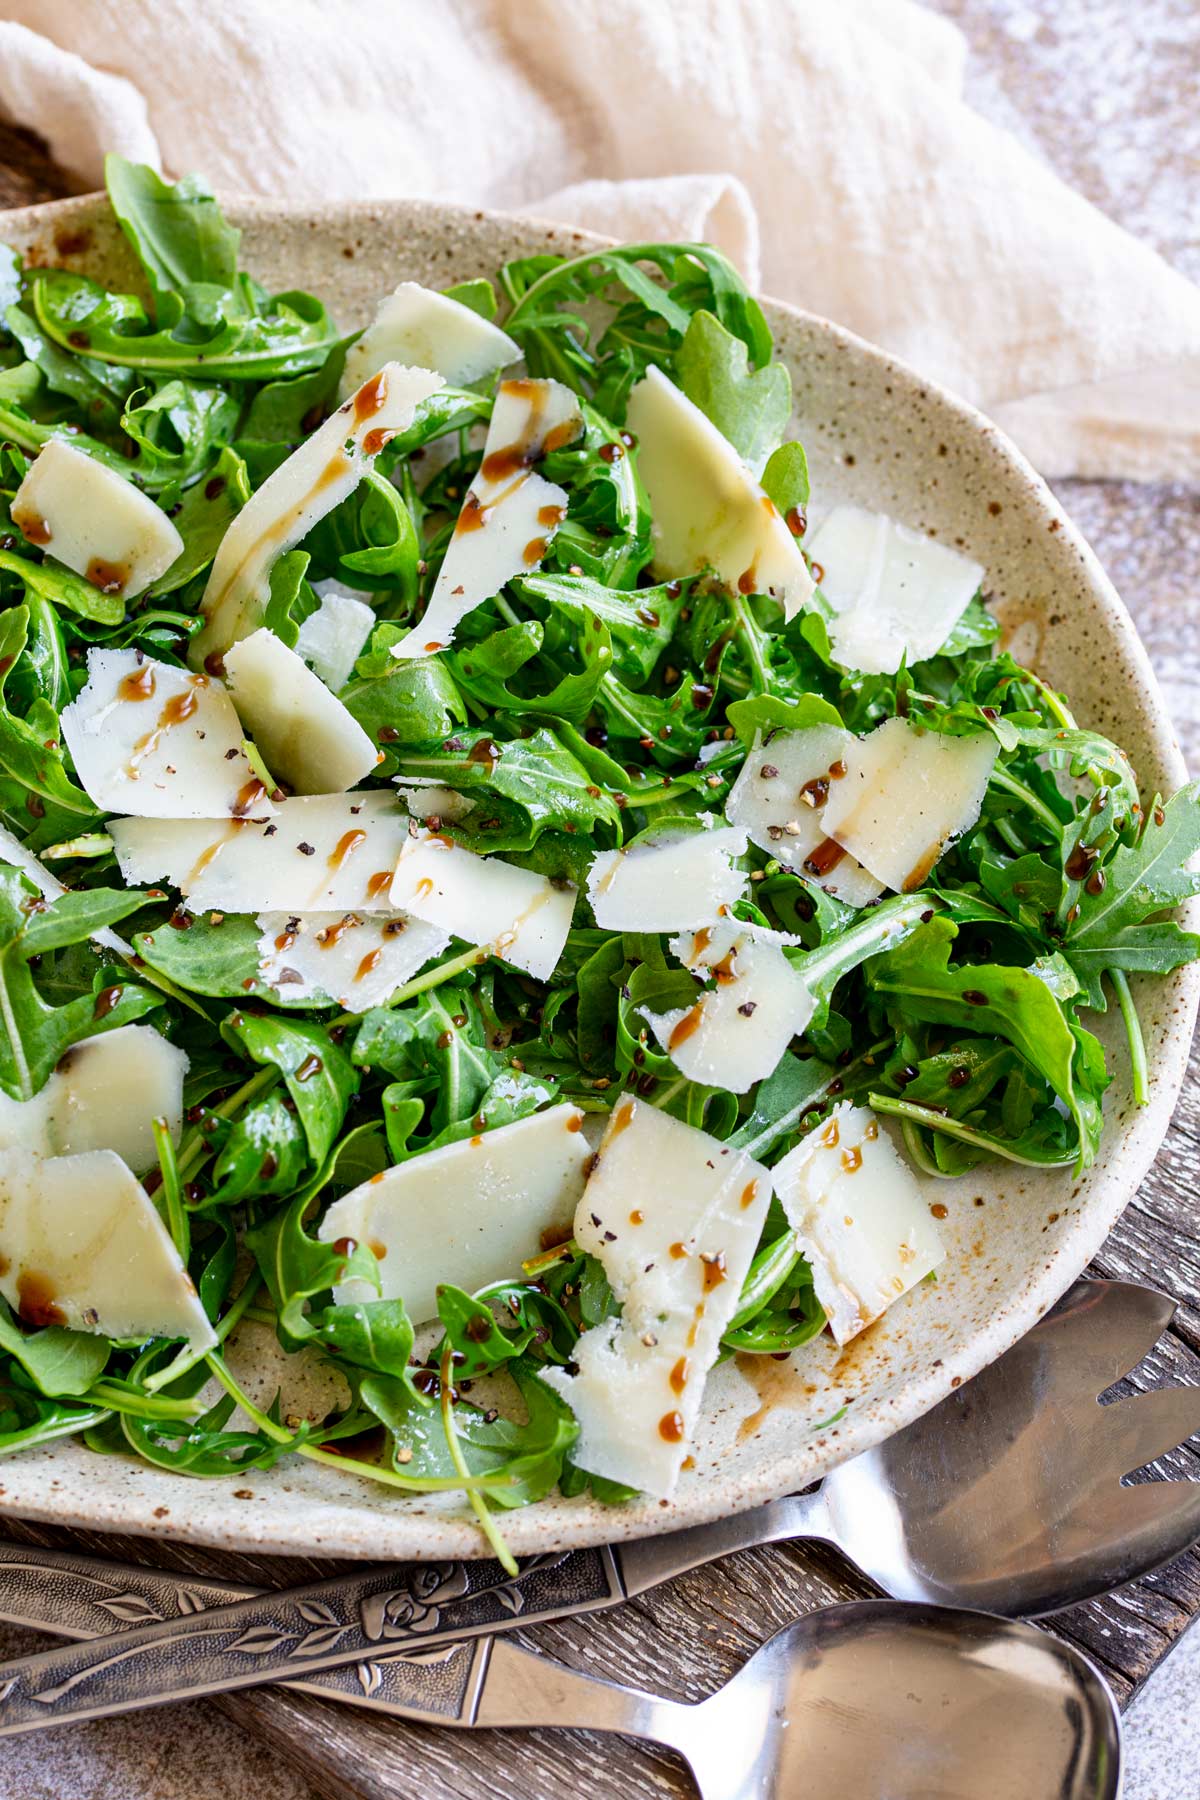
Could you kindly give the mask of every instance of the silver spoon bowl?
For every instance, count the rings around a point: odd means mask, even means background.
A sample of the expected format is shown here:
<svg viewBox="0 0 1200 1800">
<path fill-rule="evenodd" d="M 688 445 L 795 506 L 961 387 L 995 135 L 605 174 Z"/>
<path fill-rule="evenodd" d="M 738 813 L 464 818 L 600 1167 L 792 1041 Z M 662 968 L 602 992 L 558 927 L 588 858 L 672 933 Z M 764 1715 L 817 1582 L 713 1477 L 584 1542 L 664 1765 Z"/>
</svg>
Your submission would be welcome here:
<svg viewBox="0 0 1200 1800">
<path fill-rule="evenodd" d="M 575 1673 L 500 1640 L 494 1640 L 472 1714 L 460 1722 L 474 1727 L 573 1726 L 623 1733 L 672 1747 L 688 1762 L 703 1800 L 935 1800 L 1119 1800 L 1122 1732 L 1114 1699 L 1100 1674 L 1080 1653 L 1033 1627 L 987 1614 L 885 1601 L 869 1601 L 815 1611 L 771 1637 L 710 1699 L 689 1706 Z"/>
</svg>

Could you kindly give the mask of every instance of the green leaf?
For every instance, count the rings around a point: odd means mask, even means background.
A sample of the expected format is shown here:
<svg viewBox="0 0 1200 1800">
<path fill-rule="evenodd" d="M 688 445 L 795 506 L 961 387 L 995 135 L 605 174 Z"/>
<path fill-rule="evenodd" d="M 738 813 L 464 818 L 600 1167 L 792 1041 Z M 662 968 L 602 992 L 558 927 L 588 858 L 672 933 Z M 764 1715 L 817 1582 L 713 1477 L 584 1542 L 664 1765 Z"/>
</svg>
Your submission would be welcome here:
<svg viewBox="0 0 1200 1800">
<path fill-rule="evenodd" d="M 591 834 L 599 825 L 618 833 L 621 814 L 613 798 L 589 779 L 588 773 L 551 730 L 542 727 L 526 738 L 497 743 L 485 734 L 456 735 L 440 743 L 404 751 L 400 771 L 405 778 L 437 781 L 472 795 L 489 793 L 518 807 L 526 822 L 515 843 L 507 832 L 500 844 L 489 828 L 490 807 L 482 801 L 454 830 L 475 848 L 529 848 L 548 827 Z"/>
<path fill-rule="evenodd" d="M 252 915 L 224 914 L 216 925 L 205 914 L 194 915 L 189 929 L 178 929 L 166 924 L 134 937 L 134 949 L 149 966 L 189 993 L 238 1000 L 261 999 L 285 1010 L 312 1009 L 310 1000 L 288 1000 L 286 988 L 279 990 L 258 980 L 260 930 Z"/>
<path fill-rule="evenodd" d="M 600 684 L 613 661 L 612 639 L 601 618 L 588 614 L 575 644 L 581 668 L 553 680 L 554 664 L 549 688 L 520 691 L 511 678 L 545 662 L 540 656 L 544 633 L 537 621 L 527 621 L 490 634 L 484 641 L 451 652 L 447 659 L 460 690 L 493 712 L 540 713 L 552 719 L 581 723 L 588 715 Z"/>
<path fill-rule="evenodd" d="M 184 493 L 172 520 L 184 541 L 184 551 L 170 568 L 147 592 L 152 598 L 176 592 L 211 564 L 221 541 L 233 520 L 250 497 L 250 489 L 244 461 L 226 445 L 213 463 Z"/>
<path fill-rule="evenodd" d="M 730 702 L 726 710 L 726 715 L 742 743 L 751 748 L 758 734 L 765 738 L 771 733 L 780 730 L 795 731 L 823 725 L 841 726 L 842 720 L 836 708 L 818 694 L 806 693 L 793 701 L 785 701 L 774 695 L 764 694 Z"/>
<path fill-rule="evenodd" d="M 55 1006 L 42 996 L 29 965 L 29 958 L 87 939 L 100 923 L 112 924 L 144 904 L 144 895 L 135 891 L 118 893 L 96 890 L 67 894 L 47 904 L 23 875 L 11 866 L 0 862 L 0 1087 L 13 1098 L 26 1101 L 41 1088 L 64 1051 L 79 1039 L 130 1023 L 162 1003 L 162 997 L 134 983 L 118 982 Z"/>
<path fill-rule="evenodd" d="M 949 954 L 958 930 L 946 917 L 937 917 L 913 931 L 901 945 L 872 959 L 865 970 L 869 987 L 895 1004 L 906 1017 L 976 1031 L 989 1031 L 1011 1043 L 1047 1082 L 1077 1122 L 1079 1166 L 1086 1167 L 1093 1157 L 1098 1134 L 1085 1087 L 1076 1086 L 1077 1038 L 1062 1006 L 1048 986 L 1032 970 L 989 963 L 950 967 Z"/>
<path fill-rule="evenodd" d="M 828 1097 L 828 1088 L 837 1073 L 832 1066 L 815 1058 L 802 1059 L 787 1051 L 774 1073 L 757 1086 L 749 1113 L 728 1140 L 730 1146 L 740 1149 L 760 1161 L 774 1155 L 783 1139 L 799 1131 L 804 1114 L 822 1105 Z"/>
<path fill-rule="evenodd" d="M 761 479 L 761 485 L 785 519 L 794 512 L 803 518 L 810 496 L 810 481 L 806 455 L 802 445 L 793 440 L 779 445 L 768 458 Z"/>
<path fill-rule="evenodd" d="M 750 466 L 757 470 L 777 447 L 791 416 L 791 379 L 785 364 L 775 361 L 760 369 L 750 370 L 747 344 L 727 330 L 711 313 L 701 310 L 693 314 L 676 357 L 676 377 L 685 394 L 706 414 Z"/>
<path fill-rule="evenodd" d="M 357 661 L 355 678 L 340 692 L 340 699 L 374 742 L 383 745 L 411 746 L 450 736 L 468 717 L 465 703 L 442 656 L 400 661 L 388 654 L 388 646 L 405 636 L 403 629 L 384 623 L 376 627 L 367 652 Z"/>
<path fill-rule="evenodd" d="M 105 162 L 105 179 L 111 206 L 142 267 L 160 307 L 165 295 L 186 296 L 195 286 L 229 293 L 235 283 L 240 232 L 226 223 L 215 198 L 200 176 L 188 175 L 171 187 L 149 167 L 110 153 Z"/>
<path fill-rule="evenodd" d="M 1103 866 L 1104 884 L 1095 894 L 1085 882 L 1077 895 L 1078 914 L 1066 933 L 1065 952 L 1085 987 L 1090 1006 L 1104 1006 L 1100 980 L 1106 967 L 1133 972 L 1164 973 L 1200 956 L 1200 937 L 1171 920 L 1154 920 L 1150 917 L 1200 892 L 1200 873 L 1189 867 L 1200 847 L 1200 782 L 1192 782 L 1162 806 L 1151 807 L 1137 845 L 1119 847 Z"/>
<path fill-rule="evenodd" d="M 494 286 L 491 280 L 481 277 L 457 283 L 443 290 L 447 297 L 467 307 L 489 322 L 494 319 L 497 311 L 497 299 Z"/>
<path fill-rule="evenodd" d="M 310 1236 L 304 1229 L 304 1217 L 311 1200 L 304 1192 L 285 1207 L 281 1207 L 265 1221 L 247 1231 L 245 1241 L 258 1266 L 279 1316 L 282 1336 L 294 1346 L 308 1340 L 314 1332 L 306 1313 L 306 1304 L 344 1281 L 361 1278 L 378 1287 L 378 1268 L 373 1254 L 364 1246 L 338 1248 Z"/>
<path fill-rule="evenodd" d="M 358 1076 L 351 1059 L 320 1024 L 241 1010 L 227 1015 L 220 1028 L 227 1041 L 261 1066 L 274 1066 L 282 1074 L 307 1139 L 309 1154 L 315 1163 L 323 1163 L 340 1134 L 349 1104 L 358 1088 Z"/>
<path fill-rule="evenodd" d="M 202 335 L 190 328 L 187 336 L 169 326 L 156 330 L 139 299 L 109 293 L 93 280 L 58 270 L 45 270 L 33 275 L 29 298 L 37 326 L 63 349 L 80 348 L 102 363 L 129 367 L 150 375 L 190 375 L 209 380 L 255 381 L 298 374 L 320 366 L 339 345 L 340 337 L 324 306 L 311 295 L 295 292 L 274 296 L 264 314 L 248 312 L 239 296 L 229 305 L 223 295 L 201 309 L 211 321 Z M 194 309 L 213 298 L 194 288 L 188 297 Z"/>
<path fill-rule="evenodd" d="M 36 563 L 13 552 L 0 549 L 0 569 L 18 577 L 29 591 L 83 618 L 104 625 L 118 624 L 125 616 L 125 600 L 120 594 L 107 594 L 60 564 L 49 561 Z"/>
<path fill-rule="evenodd" d="M 622 681 L 639 685 L 648 678 L 673 636 L 681 613 L 688 600 L 688 584 L 671 582 L 623 593 L 589 577 L 557 573 L 543 573 L 520 578 L 512 584 L 521 599 L 537 608 L 563 609 L 576 633 L 581 622 L 591 617 L 600 620 L 608 630 L 613 652 L 613 673 Z"/>
<path fill-rule="evenodd" d="M 247 1107 L 231 1125 L 219 1120 L 205 1139 L 219 1151 L 212 1169 L 213 1190 L 201 1202 L 205 1208 L 225 1207 L 248 1198 L 293 1194 L 309 1160 L 306 1136 L 297 1116 L 286 1107 L 280 1094 L 271 1094 Z"/>
<path fill-rule="evenodd" d="M 112 1352 L 108 1340 L 100 1336 L 55 1326 L 32 1332 L 21 1331 L 8 1304 L 0 1299 L 0 1347 L 18 1361 L 42 1394 L 51 1397 L 63 1395 L 83 1396 L 103 1371 Z"/>
</svg>

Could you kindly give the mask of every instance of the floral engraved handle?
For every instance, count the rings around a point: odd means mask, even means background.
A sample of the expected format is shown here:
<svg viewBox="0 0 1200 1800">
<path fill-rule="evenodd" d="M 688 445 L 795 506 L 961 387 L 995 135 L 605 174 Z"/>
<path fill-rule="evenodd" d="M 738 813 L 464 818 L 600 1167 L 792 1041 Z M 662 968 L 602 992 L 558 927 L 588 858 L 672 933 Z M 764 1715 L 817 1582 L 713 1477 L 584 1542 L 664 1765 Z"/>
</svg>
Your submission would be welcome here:
<svg viewBox="0 0 1200 1800">
<path fill-rule="evenodd" d="M 485 1647 L 464 1640 L 513 1626 L 610 1604 L 622 1596 L 615 1563 L 607 1549 L 534 1557 L 513 1580 L 494 1562 L 373 1567 L 303 1589 L 261 1593 L 229 1584 L 13 1545 L 0 1545 L 0 1616 L 88 1637 L 88 1641 L 0 1666 L 0 1735 L 152 1705 L 194 1694 L 275 1681 L 402 1716 L 451 1720 L 467 1716 L 486 1663 Z"/>
</svg>

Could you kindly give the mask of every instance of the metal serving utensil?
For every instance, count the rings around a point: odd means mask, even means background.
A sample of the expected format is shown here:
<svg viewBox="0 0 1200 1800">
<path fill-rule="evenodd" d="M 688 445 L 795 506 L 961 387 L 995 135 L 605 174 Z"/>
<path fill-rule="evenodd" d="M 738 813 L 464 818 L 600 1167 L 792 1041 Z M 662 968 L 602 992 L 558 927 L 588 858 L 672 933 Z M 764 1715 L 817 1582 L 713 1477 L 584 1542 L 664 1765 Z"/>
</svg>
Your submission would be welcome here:
<svg viewBox="0 0 1200 1800">
<path fill-rule="evenodd" d="M 369 1665 L 395 1679 L 388 1652 L 420 1649 L 607 1606 L 737 1549 L 794 1538 L 821 1539 L 836 1545 L 895 1598 L 1030 1613 L 1047 1612 L 1119 1585 L 1171 1559 L 1200 1535 L 1200 1482 L 1152 1482 L 1122 1489 L 1120 1476 L 1144 1465 L 1200 1428 L 1200 1390 L 1175 1387 L 1100 1407 L 1096 1399 L 1151 1348 L 1174 1311 L 1169 1299 L 1133 1284 L 1084 1282 L 1013 1349 L 914 1425 L 830 1475 L 822 1487 L 713 1524 L 621 1546 L 533 1557 L 514 1581 L 495 1562 L 371 1566 L 300 1589 L 272 1591 L 199 1613 L 198 1590 L 221 1586 L 147 1570 L 128 1570 L 124 1633 L 0 1665 L 0 1732 L 130 1710 L 198 1694 L 277 1681 L 310 1683 L 351 1664 Z M 13 1546 L 0 1551 L 0 1614 L 38 1624 L 45 1604 L 23 1608 L 11 1580 L 6 1601 L 3 1563 L 27 1585 L 50 1554 Z M 144 1624 L 129 1596 L 154 1596 Z M 353 1682 L 337 1681 L 341 1697 L 353 1697 Z"/>
<path fill-rule="evenodd" d="M 1117 1800 L 1120 1791 L 1121 1727 L 1114 1699 L 1099 1673 L 1079 1652 L 1025 1624 L 981 1613 L 872 1600 L 815 1611 L 771 1637 L 711 1698 L 688 1705 L 579 1673 L 497 1637 L 422 1652 L 416 1691 L 374 1696 L 380 1710 L 407 1719 L 473 1729 L 576 1727 L 628 1735 L 672 1747 L 688 1762 L 702 1800 L 808 1800 L 815 1780 L 830 1800 L 850 1800 L 869 1790 L 899 1800 L 1059 1800 Z M 20 1730 L 44 1723 L 25 1714 Z"/>
</svg>

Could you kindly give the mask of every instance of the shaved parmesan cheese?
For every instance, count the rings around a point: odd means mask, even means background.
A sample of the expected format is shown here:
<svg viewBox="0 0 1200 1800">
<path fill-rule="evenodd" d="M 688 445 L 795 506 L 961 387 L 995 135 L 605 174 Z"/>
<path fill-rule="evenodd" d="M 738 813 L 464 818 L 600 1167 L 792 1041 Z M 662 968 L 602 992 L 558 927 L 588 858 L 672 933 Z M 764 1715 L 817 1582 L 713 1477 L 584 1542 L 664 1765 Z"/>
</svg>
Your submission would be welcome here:
<svg viewBox="0 0 1200 1800">
<path fill-rule="evenodd" d="M 0 1093 L 0 1150 L 20 1147 L 40 1156 L 63 1156 L 100 1149 L 112 1150 L 136 1172 L 150 1166 L 158 1160 L 152 1127 L 154 1119 L 163 1118 L 173 1138 L 178 1139 L 182 1122 L 182 1089 L 189 1058 L 149 1026 L 129 1025 L 78 1042 L 65 1053 L 41 1090 L 28 1101 L 18 1101 Z"/>
<path fill-rule="evenodd" d="M 4 826 L 0 824 L 0 861 L 18 869 L 36 888 L 44 899 L 52 901 L 67 891 L 62 883 Z M 103 927 L 91 934 L 91 941 L 124 957 L 133 956 L 132 946 L 109 927 Z"/>
<path fill-rule="evenodd" d="M 959 738 L 923 730 L 893 717 L 853 744 L 845 756 L 846 776 L 830 791 L 823 822 L 829 835 L 891 890 L 909 893 L 922 885 L 950 842 L 976 821 L 999 746 L 986 731 Z"/>
<path fill-rule="evenodd" d="M 591 866 L 587 890 L 597 925 L 606 930 L 651 932 L 696 929 L 710 921 L 741 897 L 746 875 L 732 864 L 746 852 L 746 832 L 736 828 L 718 828 L 668 835 L 595 856 Z"/>
<path fill-rule="evenodd" d="M 772 1172 L 776 1193 L 797 1233 L 797 1241 L 812 1265 L 815 1289 L 837 1342 L 844 1345 L 878 1318 L 900 1295 L 918 1284 L 946 1255 L 920 1184 L 883 1131 L 871 1110 L 845 1102 L 834 1109 L 827 1122 L 806 1137 Z"/>
<path fill-rule="evenodd" d="M 536 569 L 567 510 L 568 494 L 533 471 L 531 465 L 549 451 L 573 440 L 582 424 L 578 397 L 561 382 L 526 379 L 501 382 L 489 426 L 481 466 L 470 486 L 423 618 L 390 652 L 400 659 L 434 653 L 450 644 L 461 619 L 515 577 Z"/>
<path fill-rule="evenodd" d="M 229 692 L 243 724 L 248 728 L 272 773 L 302 794 L 323 794 L 350 788 L 372 771 L 383 758 L 359 723 L 296 653 L 265 627 L 234 645 L 225 655 L 224 664 Z"/>
<path fill-rule="evenodd" d="M 797 542 L 779 512 L 722 432 L 658 369 L 652 366 L 630 394 L 626 424 L 638 441 L 638 470 L 649 496 L 653 516 L 654 566 L 660 577 L 689 577 L 708 567 L 727 585 L 743 592 L 774 593 L 789 620 L 810 601 L 815 587 Z"/>
<path fill-rule="evenodd" d="M 271 569 L 278 557 L 298 543 L 324 517 L 355 491 L 362 477 L 389 439 L 411 425 L 418 404 L 444 384 L 440 376 L 428 370 L 388 363 L 368 380 L 263 483 L 232 523 L 218 547 L 201 604 L 207 622 L 189 648 L 189 660 L 197 668 L 258 628 L 263 623 Z"/>
<path fill-rule="evenodd" d="M 451 385 L 460 386 L 475 382 L 520 358 L 520 348 L 508 335 L 468 307 L 450 297 L 412 282 L 404 282 L 381 301 L 371 322 L 347 354 L 341 390 L 343 397 L 389 360 L 436 371 Z"/>
<path fill-rule="evenodd" d="M 213 1347 L 217 1340 L 182 1261 L 149 1196 L 120 1157 L 106 1149 L 44 1159 L 19 1148 L 0 1151 L 0 1290 L 26 1324 L 37 1327 L 57 1324 L 114 1338 L 185 1338 L 198 1349 Z"/>
<path fill-rule="evenodd" d="M 230 698 L 218 681 L 145 657 L 135 650 L 92 649 L 88 653 L 88 683 L 60 715 L 63 736 L 86 794 L 103 810 L 155 818 L 214 818 L 270 815 L 275 810 L 244 754 L 242 727 Z"/>
<path fill-rule="evenodd" d="M 295 797 L 280 803 L 271 821 L 233 820 L 223 823 L 174 820 L 114 819 L 108 827 L 124 879 L 130 884 L 164 879 L 180 890 L 195 908 L 248 913 L 292 908 L 298 911 L 392 911 L 388 890 L 397 858 L 407 838 L 408 821 L 389 794 L 365 793 Z"/>
<path fill-rule="evenodd" d="M 116 472 L 56 437 L 44 443 L 11 501 L 11 518 L 30 541 L 45 549 L 49 555 L 106 592 L 133 598 L 165 574 L 183 551 L 184 543 L 176 527 L 150 498 Z"/>
<path fill-rule="evenodd" d="M 410 815 L 421 820 L 460 820 L 475 809 L 476 803 L 471 797 L 431 781 L 398 777 L 396 781 L 400 796 Z"/>
<path fill-rule="evenodd" d="M 397 910 L 427 921 L 470 943 L 488 947 L 494 955 L 542 980 L 548 980 L 557 964 L 571 926 L 576 889 L 568 883 L 559 884 L 496 858 L 482 857 L 435 833 L 404 842 L 391 887 L 390 904 Z"/>
<path fill-rule="evenodd" d="M 372 1178 L 332 1204 L 318 1231 L 321 1241 L 366 1243 L 378 1257 L 383 1299 L 402 1299 L 411 1318 L 418 1323 L 437 1316 L 437 1287 L 444 1283 L 472 1292 L 509 1276 L 543 1247 L 543 1234 L 552 1234 L 556 1242 L 569 1236 L 572 1216 L 584 1188 L 584 1169 L 591 1152 L 582 1131 L 583 1114 L 572 1105 L 559 1106 L 423 1154 Z M 377 1298 L 371 1285 L 354 1279 L 335 1288 L 335 1300 L 350 1304 Z"/>
<path fill-rule="evenodd" d="M 784 954 L 783 946 L 800 940 L 735 921 L 722 921 L 695 934 L 671 940 L 671 951 L 699 976 L 715 975 L 716 985 L 700 994 L 692 1006 L 660 1014 L 644 1013 L 657 1039 L 681 1072 L 694 1081 L 740 1093 L 774 1071 L 792 1038 L 803 1030 L 814 1011 L 814 1001 L 804 982 Z"/>
<path fill-rule="evenodd" d="M 375 615 L 370 605 L 351 594 L 327 588 L 317 609 L 302 622 L 298 631 L 296 651 L 330 689 L 336 692 L 350 680 L 355 664 L 374 627 Z"/>
<path fill-rule="evenodd" d="M 811 562 L 820 568 L 820 591 L 837 615 L 829 627 L 834 652 L 841 665 L 871 673 L 895 673 L 906 656 L 909 665 L 932 657 L 946 641 L 965 608 L 979 590 L 985 572 L 982 565 L 887 516 L 851 504 L 837 507 L 813 535 L 808 547 Z"/>
<path fill-rule="evenodd" d="M 731 822 L 743 827 L 752 841 L 786 867 L 796 871 L 851 905 L 862 906 L 882 891 L 882 884 L 841 851 L 830 864 L 823 810 L 826 797 L 844 771 L 847 750 L 855 741 L 851 733 L 837 726 L 824 725 L 797 731 L 774 733 L 765 745 L 758 736 L 729 795 L 725 811 Z"/>
<path fill-rule="evenodd" d="M 575 1349 L 578 1375 L 547 1369 L 540 1374 L 573 1408 L 582 1432 L 572 1456 L 582 1469 L 662 1497 L 673 1492 L 700 1411 L 706 1375 L 719 1353 L 721 1336 L 733 1318 L 772 1194 L 770 1174 L 750 1157 L 646 1104 L 627 1098 L 618 1103 L 601 1144 L 599 1158 L 575 1213 L 575 1240 L 601 1262 L 623 1314 L 583 1333 Z"/>
<path fill-rule="evenodd" d="M 260 979 L 276 987 L 283 999 L 339 1004 L 351 1012 L 364 1012 L 373 1006 L 386 1004 L 395 990 L 448 947 L 449 933 L 399 914 L 318 912 L 302 914 L 275 912 L 260 914 L 256 921 L 263 934 L 258 943 Z"/>
</svg>

